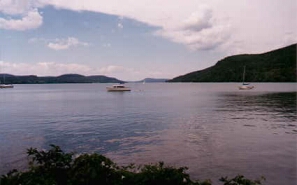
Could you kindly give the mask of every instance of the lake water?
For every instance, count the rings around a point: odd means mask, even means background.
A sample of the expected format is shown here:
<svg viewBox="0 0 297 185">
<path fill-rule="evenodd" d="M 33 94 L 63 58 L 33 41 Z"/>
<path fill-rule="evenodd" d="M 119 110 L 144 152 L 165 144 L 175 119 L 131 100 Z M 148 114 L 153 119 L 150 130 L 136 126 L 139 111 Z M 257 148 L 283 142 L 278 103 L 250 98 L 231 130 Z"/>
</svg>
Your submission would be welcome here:
<svg viewBox="0 0 297 185">
<path fill-rule="evenodd" d="M 239 91 L 236 83 L 160 83 L 134 84 L 125 84 L 132 87 L 132 91 L 123 93 L 113 92 L 106 92 L 105 87 L 109 84 L 55 84 L 33 85 L 17 85 L 12 89 L 0 89 L 0 173 L 4 173 L 13 168 L 23 168 L 26 163 L 26 148 L 32 147 L 43 148 L 48 148 L 49 144 L 57 144 L 67 151 L 86 152 L 97 152 L 105 155 L 119 164 L 127 164 L 131 163 L 144 164 L 162 161 L 169 165 L 190 167 L 188 171 L 193 179 L 202 179 L 211 178 L 214 184 L 218 184 L 218 179 L 222 176 L 234 176 L 241 174 L 253 179 L 264 175 L 267 179 L 265 184 L 272 185 L 286 184 L 291 185 L 296 184 L 296 138 L 297 134 L 296 97 L 296 83 L 255 83 L 256 88 L 250 91 Z"/>
</svg>

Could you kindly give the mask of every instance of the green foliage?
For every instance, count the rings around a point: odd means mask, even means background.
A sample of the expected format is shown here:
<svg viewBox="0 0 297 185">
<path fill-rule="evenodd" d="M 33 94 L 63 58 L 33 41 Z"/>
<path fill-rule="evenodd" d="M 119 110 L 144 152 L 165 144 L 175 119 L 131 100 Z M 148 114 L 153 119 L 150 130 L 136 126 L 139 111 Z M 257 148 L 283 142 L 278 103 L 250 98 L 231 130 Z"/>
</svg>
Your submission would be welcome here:
<svg viewBox="0 0 297 185">
<path fill-rule="evenodd" d="M 290 46 L 269 52 L 261 54 L 250 54 L 236 55 L 224 58 L 216 63 L 216 65 L 203 70 L 197 71 L 181 76 L 174 78 L 168 82 L 242 82 L 243 69 L 246 65 L 246 77 L 245 81 L 250 82 L 296 82 L 297 78 L 296 67 L 296 44 Z"/>
<path fill-rule="evenodd" d="M 31 148 L 27 150 L 27 152 L 28 156 L 32 157 L 31 166 L 33 169 L 36 165 L 36 167 L 41 167 L 47 169 L 54 169 L 58 168 L 65 169 L 70 168 L 70 164 L 72 160 L 73 153 L 65 153 L 61 150 L 59 146 L 54 145 L 50 145 L 52 148 L 48 151 L 39 151 L 35 148 Z M 33 164 L 36 163 L 35 165 Z"/>
<path fill-rule="evenodd" d="M 189 175 L 184 171 L 188 168 L 183 167 L 179 168 L 169 167 L 164 167 L 164 163 L 163 162 L 159 162 L 159 164 L 155 165 L 146 165 L 142 168 L 140 173 L 137 174 L 136 182 L 138 182 L 135 184 L 139 184 L 148 185 L 153 184 L 172 185 L 183 185 L 194 184 L 190 179 Z"/>
<path fill-rule="evenodd" d="M 251 180 L 247 179 L 243 176 L 241 175 L 237 175 L 237 176 L 231 179 L 230 179 L 227 177 L 223 177 L 219 180 L 222 182 L 224 182 L 224 185 L 261 185 L 263 180 L 264 182 L 265 180 L 264 176 L 263 178 L 262 176 L 261 179 L 257 180 Z"/>
<path fill-rule="evenodd" d="M 85 185 L 106 184 L 104 185 L 120 184 L 121 180 L 121 174 L 118 169 L 119 169 L 114 162 L 113 162 L 109 159 L 101 155 L 95 154 L 83 154 L 74 160 L 74 162 L 70 171 L 70 177 L 71 175 L 70 181 L 72 182 L 71 184 L 75 185 L 79 185 L 83 184 Z"/>
<path fill-rule="evenodd" d="M 0 185 L 82 185 L 160 185 L 211 185 L 211 180 L 199 181 L 195 181 L 191 180 L 189 174 L 186 173 L 187 168 L 185 167 L 176 168 L 171 166 L 164 166 L 164 162 L 136 167 L 136 166 L 132 164 L 127 166 L 118 167 L 114 162 L 102 155 L 96 154 L 82 154 L 77 157 L 72 153 L 66 153 L 61 150 L 59 146 L 53 145 L 49 145 L 52 147 L 47 151 L 43 150 L 39 151 L 35 148 L 31 148 L 26 151 L 30 159 L 29 163 L 29 167 L 28 171 L 20 172 L 14 169 L 5 175 L 0 176 Z M 233 179 L 223 178 L 219 179 L 226 184 L 223 185 L 257 185 L 261 184 L 261 181 L 254 181 L 246 179 L 242 176 L 237 176 Z"/>
</svg>

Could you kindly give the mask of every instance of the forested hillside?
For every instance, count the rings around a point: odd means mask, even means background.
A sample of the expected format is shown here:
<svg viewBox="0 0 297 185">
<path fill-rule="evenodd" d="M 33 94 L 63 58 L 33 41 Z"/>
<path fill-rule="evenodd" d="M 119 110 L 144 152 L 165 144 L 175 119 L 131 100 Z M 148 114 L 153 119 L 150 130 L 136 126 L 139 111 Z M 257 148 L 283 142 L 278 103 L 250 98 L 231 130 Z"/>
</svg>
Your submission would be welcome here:
<svg viewBox="0 0 297 185">
<path fill-rule="evenodd" d="M 223 59 L 219 61 L 213 66 L 203 70 L 197 71 L 181 76 L 172 79 L 168 82 L 241 82 L 242 80 L 243 69 L 246 65 L 246 76 L 245 81 L 250 82 L 296 82 L 296 44 L 261 54 L 246 54 L 230 56 Z"/>
<path fill-rule="evenodd" d="M 55 77 L 39 77 L 35 75 L 22 76 L 18 76 L 7 74 L 0 74 L 0 79 L 3 84 L 5 79 L 5 83 L 12 84 L 34 84 L 55 83 L 119 83 L 124 82 L 115 78 L 109 77 L 108 77 L 101 75 L 89 76 L 85 76 L 77 74 L 67 74 Z"/>
</svg>

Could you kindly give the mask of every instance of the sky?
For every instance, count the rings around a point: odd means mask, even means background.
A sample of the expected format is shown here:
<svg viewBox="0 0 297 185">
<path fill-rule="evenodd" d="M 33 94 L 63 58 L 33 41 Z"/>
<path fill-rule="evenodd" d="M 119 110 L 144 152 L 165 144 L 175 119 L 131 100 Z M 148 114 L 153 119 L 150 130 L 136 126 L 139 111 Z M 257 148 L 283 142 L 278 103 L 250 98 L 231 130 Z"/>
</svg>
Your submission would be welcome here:
<svg viewBox="0 0 297 185">
<path fill-rule="evenodd" d="M 81 0 L 0 0 L 0 73 L 7 73 L 17 75 L 55 76 L 73 73 L 85 75 L 103 75 L 123 80 L 141 80 L 148 77 L 155 78 L 172 78 L 212 66 L 218 61 L 228 56 L 238 54 L 257 54 L 297 43 L 297 0 L 291 0 L 190 0 Z"/>
</svg>

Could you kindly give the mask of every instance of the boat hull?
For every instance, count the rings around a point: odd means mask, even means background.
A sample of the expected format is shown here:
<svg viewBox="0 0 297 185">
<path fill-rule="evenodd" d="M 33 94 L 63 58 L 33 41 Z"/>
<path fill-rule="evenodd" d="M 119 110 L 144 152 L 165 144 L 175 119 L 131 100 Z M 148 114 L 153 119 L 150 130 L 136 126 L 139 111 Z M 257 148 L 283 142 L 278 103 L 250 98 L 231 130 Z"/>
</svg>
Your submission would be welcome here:
<svg viewBox="0 0 297 185">
<path fill-rule="evenodd" d="M 11 84 L 2 84 L 1 83 L 0 88 L 12 88 L 15 87 Z"/>
<path fill-rule="evenodd" d="M 237 87 L 240 89 L 238 90 L 250 90 L 254 88 L 254 86 L 243 86 L 245 85 Z"/>
<path fill-rule="evenodd" d="M 118 88 L 108 87 L 106 88 L 108 92 L 120 92 L 131 91 L 131 89 L 129 88 Z"/>
</svg>

